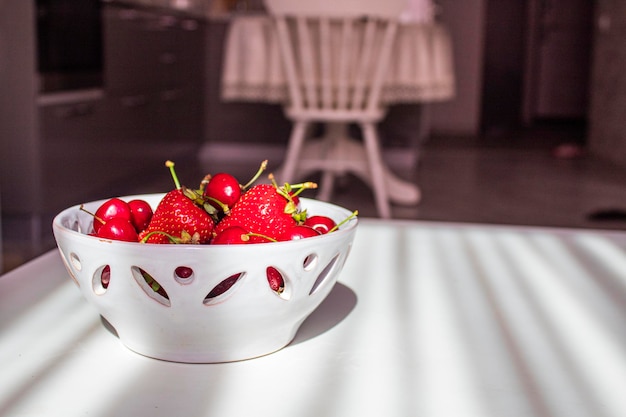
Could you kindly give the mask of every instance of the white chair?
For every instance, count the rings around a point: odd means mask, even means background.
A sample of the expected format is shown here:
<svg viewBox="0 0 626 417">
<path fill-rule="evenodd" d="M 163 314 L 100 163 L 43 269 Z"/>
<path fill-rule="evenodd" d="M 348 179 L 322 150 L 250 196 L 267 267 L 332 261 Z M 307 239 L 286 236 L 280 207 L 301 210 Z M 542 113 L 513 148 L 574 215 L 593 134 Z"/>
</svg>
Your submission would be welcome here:
<svg viewBox="0 0 626 417">
<path fill-rule="evenodd" d="M 406 0 L 265 0 L 266 6 L 274 21 L 289 91 L 289 102 L 285 104 L 285 114 L 294 124 L 278 180 L 292 182 L 313 172 L 322 172 L 318 198 L 328 201 L 332 192 L 335 176 L 350 173 L 354 174 L 372 187 L 379 216 L 383 218 L 391 218 L 390 201 L 407 204 L 417 203 L 421 195 L 416 185 L 401 180 L 392 174 L 383 163 L 376 124 L 386 116 L 386 109 L 381 100 L 381 92 L 398 26 L 399 17 L 406 6 Z M 323 123 L 326 129 L 323 138 L 308 138 L 310 128 L 313 123 Z M 347 128 L 352 122 L 361 128 L 362 142 L 349 137 Z"/>
</svg>

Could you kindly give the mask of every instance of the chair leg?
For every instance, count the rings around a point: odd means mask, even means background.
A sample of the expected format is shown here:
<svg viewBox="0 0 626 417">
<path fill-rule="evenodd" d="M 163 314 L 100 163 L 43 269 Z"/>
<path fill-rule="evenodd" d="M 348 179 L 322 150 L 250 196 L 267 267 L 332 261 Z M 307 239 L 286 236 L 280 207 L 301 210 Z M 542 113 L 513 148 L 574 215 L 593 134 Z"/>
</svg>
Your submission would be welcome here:
<svg viewBox="0 0 626 417">
<path fill-rule="evenodd" d="M 319 188 L 319 191 L 316 196 L 319 200 L 324 201 L 329 201 L 332 195 L 335 179 L 335 173 L 328 170 L 323 171 Z"/>
<path fill-rule="evenodd" d="M 297 167 L 309 123 L 304 121 L 295 121 L 293 126 L 288 145 L 285 158 L 282 169 L 280 172 L 279 182 L 296 182 Z"/>
<path fill-rule="evenodd" d="M 388 195 L 388 191 L 386 187 L 386 179 L 380 147 L 378 135 L 374 124 L 366 122 L 359 125 L 363 131 L 368 162 L 370 170 L 375 200 L 380 218 L 387 219 L 391 218 L 391 209 Z"/>
</svg>

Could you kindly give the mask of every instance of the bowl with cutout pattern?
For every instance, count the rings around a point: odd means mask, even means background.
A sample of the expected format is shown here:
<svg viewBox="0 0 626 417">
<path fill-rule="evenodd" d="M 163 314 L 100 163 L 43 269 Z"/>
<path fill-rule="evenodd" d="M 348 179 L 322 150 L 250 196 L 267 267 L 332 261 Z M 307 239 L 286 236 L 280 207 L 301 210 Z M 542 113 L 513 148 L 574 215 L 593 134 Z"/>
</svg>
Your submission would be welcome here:
<svg viewBox="0 0 626 417">
<path fill-rule="evenodd" d="M 88 303 L 108 322 L 124 345 L 133 351 L 149 357 L 175 362 L 196 363 L 228 362 L 254 358 L 280 350 L 293 340 L 301 324 L 322 302 L 331 291 L 348 257 L 356 234 L 358 219 L 353 218 L 331 233 L 299 240 L 240 245 L 147 244 L 103 239 L 91 235 L 93 218 L 88 212 L 94 212 L 105 200 L 85 203 L 86 212 L 75 206 L 63 210 L 53 219 L 53 231 L 61 257 L 70 276 Z M 310 215 L 330 216 L 338 224 L 352 213 L 343 207 L 313 199 L 301 198 L 301 203 Z M 279 293 L 270 287 L 267 277 L 270 269 L 282 277 L 285 286 Z M 164 194 L 147 194 L 121 197 L 126 201 L 136 198 L 145 199 L 154 209 Z M 214 291 L 228 282 L 228 291 Z"/>
</svg>

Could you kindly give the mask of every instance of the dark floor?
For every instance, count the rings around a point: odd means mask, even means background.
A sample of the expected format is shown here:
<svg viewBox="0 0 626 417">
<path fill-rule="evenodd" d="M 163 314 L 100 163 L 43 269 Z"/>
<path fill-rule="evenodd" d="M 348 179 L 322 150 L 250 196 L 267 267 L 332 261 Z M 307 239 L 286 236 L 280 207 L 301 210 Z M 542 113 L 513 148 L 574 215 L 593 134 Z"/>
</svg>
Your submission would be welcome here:
<svg viewBox="0 0 626 417">
<path fill-rule="evenodd" d="M 392 165 L 400 176 L 417 182 L 421 188 L 422 200 L 419 205 L 412 207 L 393 207 L 394 218 L 477 223 L 527 225 L 558 227 L 626 229 L 626 174 L 621 169 L 591 156 L 584 149 L 584 133 L 580 129 L 560 126 L 552 126 L 514 133 L 504 132 L 485 138 L 432 138 L 423 145 L 418 166 L 414 169 L 398 164 Z M 259 162 L 266 157 L 260 153 L 239 162 L 220 156 L 204 158 L 202 163 L 193 154 L 177 162 L 177 169 L 182 182 L 189 183 L 199 182 L 204 173 L 224 171 L 232 172 L 243 182 L 255 172 Z M 54 246 L 51 235 L 45 236 L 40 247 L 33 250 L 28 239 L 14 231 L 16 227 L 10 219 L 5 217 L 2 224 L 3 234 L 4 269 L 8 270 Z M 355 178 L 349 177 L 341 181 L 335 190 L 333 201 L 352 210 L 358 209 L 361 217 L 376 217 L 376 212 L 370 190 Z M 174 185 L 168 173 L 164 167 L 161 175 L 154 175 L 155 170 L 149 170 L 149 176 L 138 175 L 127 181 L 115 184 L 118 195 L 166 192 Z M 574 155 L 556 156 L 556 150 L 574 151 Z"/>
</svg>

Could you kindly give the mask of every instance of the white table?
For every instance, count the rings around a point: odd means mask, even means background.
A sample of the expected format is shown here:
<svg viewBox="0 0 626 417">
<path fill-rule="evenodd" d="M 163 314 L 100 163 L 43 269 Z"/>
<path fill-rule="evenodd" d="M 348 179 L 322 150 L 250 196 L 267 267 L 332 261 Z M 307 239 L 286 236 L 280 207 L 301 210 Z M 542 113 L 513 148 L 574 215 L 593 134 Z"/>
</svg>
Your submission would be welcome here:
<svg viewBox="0 0 626 417">
<path fill-rule="evenodd" d="M 383 102 L 387 104 L 412 103 L 430 103 L 451 100 L 455 94 L 455 78 L 452 43 L 449 32 L 445 26 L 437 22 L 422 23 L 404 22 L 399 27 L 382 95 Z M 221 82 L 221 98 L 226 101 L 243 101 L 276 103 L 280 104 L 285 102 L 288 96 L 286 76 L 281 63 L 278 40 L 269 16 L 262 14 L 236 16 L 231 20 L 225 42 Z"/>
<path fill-rule="evenodd" d="M 126 349 L 103 325 L 94 310 L 84 302 L 54 250 L 0 278 L 0 416 L 194 416 L 269 416 L 508 417 L 624 417 L 626 411 L 626 233 L 574 230 L 363 220 L 359 228 L 353 250 L 336 287 L 321 307 L 305 322 L 293 343 L 277 353 L 256 359 L 226 364 L 190 365 L 148 359 Z"/>
</svg>

